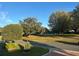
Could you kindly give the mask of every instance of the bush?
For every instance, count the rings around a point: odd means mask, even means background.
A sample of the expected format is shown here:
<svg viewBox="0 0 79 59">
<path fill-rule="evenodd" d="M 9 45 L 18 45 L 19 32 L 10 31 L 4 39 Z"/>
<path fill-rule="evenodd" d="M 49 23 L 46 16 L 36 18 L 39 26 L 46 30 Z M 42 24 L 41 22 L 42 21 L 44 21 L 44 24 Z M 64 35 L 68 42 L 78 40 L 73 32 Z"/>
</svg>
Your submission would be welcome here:
<svg viewBox="0 0 79 59">
<path fill-rule="evenodd" d="M 12 24 L 5 26 L 2 31 L 2 39 L 5 40 L 18 40 L 22 39 L 23 32 L 23 28 L 18 24 Z"/>
<path fill-rule="evenodd" d="M 9 51 L 14 51 L 20 49 L 19 45 L 16 43 L 8 42 L 10 43 L 7 43 L 5 44 L 5 48 Z"/>
<path fill-rule="evenodd" d="M 24 50 L 28 50 L 31 49 L 32 45 L 31 46 L 30 42 L 26 42 L 25 47 L 24 45 Z"/>
<path fill-rule="evenodd" d="M 2 36 L 0 36 L 0 42 L 2 40 Z"/>
</svg>

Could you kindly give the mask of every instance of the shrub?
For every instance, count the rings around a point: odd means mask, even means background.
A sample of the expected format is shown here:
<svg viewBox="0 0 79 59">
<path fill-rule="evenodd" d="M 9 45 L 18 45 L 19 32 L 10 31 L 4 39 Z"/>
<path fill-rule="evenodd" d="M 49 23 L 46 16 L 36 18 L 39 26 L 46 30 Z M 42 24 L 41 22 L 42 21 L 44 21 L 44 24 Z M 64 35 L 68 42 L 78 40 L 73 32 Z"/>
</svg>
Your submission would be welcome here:
<svg viewBox="0 0 79 59">
<path fill-rule="evenodd" d="M 20 49 L 19 45 L 16 43 L 8 42 L 10 43 L 7 43 L 5 44 L 5 48 L 9 51 L 14 51 Z"/>
<path fill-rule="evenodd" d="M 2 39 L 5 40 L 18 40 L 22 39 L 23 32 L 23 28 L 18 24 L 12 24 L 5 26 L 2 31 Z"/>
<path fill-rule="evenodd" d="M 24 45 L 24 50 L 26 50 L 31 49 L 32 45 L 31 46 L 30 42 L 26 42 L 25 47 Z"/>
<path fill-rule="evenodd" d="M 0 42 L 2 40 L 2 36 L 0 36 Z"/>
</svg>

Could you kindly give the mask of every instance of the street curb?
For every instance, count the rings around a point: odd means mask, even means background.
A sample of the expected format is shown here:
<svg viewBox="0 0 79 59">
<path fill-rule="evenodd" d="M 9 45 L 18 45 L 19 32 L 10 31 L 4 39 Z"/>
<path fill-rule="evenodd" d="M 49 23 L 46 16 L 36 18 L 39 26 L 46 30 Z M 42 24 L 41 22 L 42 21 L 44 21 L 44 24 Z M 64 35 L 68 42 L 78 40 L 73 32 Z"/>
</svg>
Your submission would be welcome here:
<svg viewBox="0 0 79 59">
<path fill-rule="evenodd" d="M 45 54 L 41 56 L 48 56 L 48 54 L 53 50 L 51 49 L 48 50 L 50 51 Z"/>
</svg>

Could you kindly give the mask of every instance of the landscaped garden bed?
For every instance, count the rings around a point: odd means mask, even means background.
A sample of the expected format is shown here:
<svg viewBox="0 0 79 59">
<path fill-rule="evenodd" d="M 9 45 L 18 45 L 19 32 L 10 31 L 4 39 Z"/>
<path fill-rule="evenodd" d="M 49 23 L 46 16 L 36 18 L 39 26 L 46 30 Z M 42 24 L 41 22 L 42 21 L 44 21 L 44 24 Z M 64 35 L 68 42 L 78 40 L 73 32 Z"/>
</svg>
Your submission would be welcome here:
<svg viewBox="0 0 79 59">
<path fill-rule="evenodd" d="M 0 42 L 2 40 L 2 36 L 0 36 Z"/>
<path fill-rule="evenodd" d="M 18 44 L 16 43 L 8 42 L 10 43 L 5 43 L 5 47 L 7 51 L 13 51 L 21 49 L 20 48 Z"/>
</svg>

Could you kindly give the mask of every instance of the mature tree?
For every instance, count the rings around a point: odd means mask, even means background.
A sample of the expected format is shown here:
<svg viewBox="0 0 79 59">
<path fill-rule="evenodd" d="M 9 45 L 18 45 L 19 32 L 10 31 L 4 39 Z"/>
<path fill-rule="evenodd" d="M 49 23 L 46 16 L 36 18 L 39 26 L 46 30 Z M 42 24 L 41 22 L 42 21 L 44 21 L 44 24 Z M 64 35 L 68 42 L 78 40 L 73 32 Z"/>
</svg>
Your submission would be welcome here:
<svg viewBox="0 0 79 59">
<path fill-rule="evenodd" d="M 21 25 L 17 24 L 9 24 L 11 25 L 7 25 L 3 28 L 2 33 L 2 39 L 5 40 L 18 40 L 22 39 L 23 31 L 23 27 L 22 29 Z"/>
<path fill-rule="evenodd" d="M 69 31 L 71 24 L 71 18 L 69 13 L 67 12 L 63 12 L 57 11 L 59 12 L 52 13 L 49 18 L 49 26 L 52 31 L 59 33 L 63 33 Z"/>
<path fill-rule="evenodd" d="M 71 24 L 73 24 L 72 28 L 75 32 L 76 34 L 79 28 L 79 6 L 78 4 L 72 12 L 72 16 L 71 14 L 73 21 L 72 19 L 73 23 Z"/>
<path fill-rule="evenodd" d="M 42 34 L 44 32 L 44 28 L 43 28 L 41 23 L 37 21 L 37 19 L 33 17 L 29 17 L 27 18 L 22 21 L 20 21 L 20 23 L 22 26 L 25 34 Z"/>
</svg>

